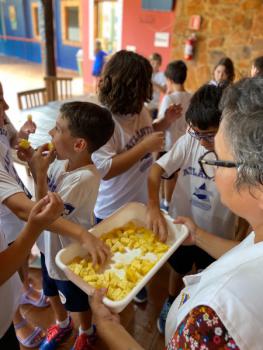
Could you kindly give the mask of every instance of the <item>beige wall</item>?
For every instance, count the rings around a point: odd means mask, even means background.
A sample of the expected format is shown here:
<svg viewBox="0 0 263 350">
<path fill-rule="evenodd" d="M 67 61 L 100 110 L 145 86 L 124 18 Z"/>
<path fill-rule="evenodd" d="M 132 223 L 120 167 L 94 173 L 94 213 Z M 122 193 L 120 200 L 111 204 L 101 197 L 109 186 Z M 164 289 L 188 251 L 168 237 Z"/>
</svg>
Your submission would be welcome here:
<svg viewBox="0 0 263 350">
<path fill-rule="evenodd" d="M 216 62 L 223 56 L 229 56 L 234 62 L 236 70 L 236 78 L 249 75 L 251 63 L 254 58 L 263 54 L 263 0 L 176 0 L 176 14 L 173 39 L 172 40 L 172 59 L 183 59 L 183 51 L 185 40 L 191 32 L 188 28 L 189 19 L 191 15 L 202 15 L 201 29 L 197 33 L 197 38 L 196 49 L 194 59 L 188 63 L 189 73 L 186 85 L 188 89 L 194 90 L 202 84 L 211 79 L 213 68 Z"/>
</svg>

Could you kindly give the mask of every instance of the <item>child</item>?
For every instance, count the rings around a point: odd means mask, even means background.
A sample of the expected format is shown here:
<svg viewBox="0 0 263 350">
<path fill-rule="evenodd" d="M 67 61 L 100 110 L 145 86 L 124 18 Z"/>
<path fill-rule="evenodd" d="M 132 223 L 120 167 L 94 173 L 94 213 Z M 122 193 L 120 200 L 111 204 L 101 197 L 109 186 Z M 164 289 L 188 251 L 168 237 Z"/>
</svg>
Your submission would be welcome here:
<svg viewBox="0 0 263 350">
<path fill-rule="evenodd" d="M 0 210 L 1 228 L 4 234 L 9 234 L 10 231 L 14 236 L 23 226 L 23 221 L 27 221 L 30 212 L 35 203 L 29 199 L 30 195 L 23 185 L 15 170 L 10 153 L 10 140 L 16 139 L 12 137 L 8 138 L 8 135 L 16 136 L 15 131 L 10 133 L 9 129 L 14 130 L 11 124 L 4 125 L 6 118 L 5 111 L 9 108 L 4 98 L 2 87 L 0 84 L 0 120 L 5 127 L 0 128 L 1 132 L 0 153 Z M 94 237 L 85 229 L 79 225 L 59 217 L 51 226 L 54 231 L 58 231 L 62 234 L 76 240 L 81 244 L 91 253 L 94 263 L 102 259 L 104 255 L 101 255 L 101 247 L 94 243 Z M 17 326 L 16 332 L 19 340 L 23 345 L 37 347 L 43 339 L 43 331 L 38 327 L 31 326 L 22 315 L 19 309 L 15 315 L 14 322 Z M 31 301 L 34 304 L 43 305 L 44 294 L 39 295 L 36 291 L 31 291 L 26 292 L 27 298 L 27 302 Z M 30 158 L 33 150 L 29 149 L 25 154 L 20 149 L 20 155 L 22 153 Z"/>
<path fill-rule="evenodd" d="M 63 204 L 58 195 L 50 193 L 36 204 L 32 209 L 28 219 L 28 223 L 24 227 L 12 245 L 8 247 L 5 235 L 0 231 L 0 265 L 6 267 L 1 269 L 0 278 L 0 300 L 1 304 L 0 327 L 0 349 L 6 349 L 19 350 L 20 347 L 16 337 L 14 328 L 12 321 L 14 314 L 18 307 L 21 291 L 21 282 L 16 271 L 22 266 L 38 236 L 42 230 L 60 216 L 63 211 Z"/>
<path fill-rule="evenodd" d="M 148 110 L 149 110 L 153 119 L 157 118 L 160 99 L 160 97 L 161 93 L 165 93 L 166 91 L 166 82 L 164 74 L 160 70 L 160 69 L 162 62 L 162 58 L 160 54 L 158 53 L 153 53 L 149 58 L 151 65 L 153 69 L 152 78 L 153 90 L 153 94 L 152 98 L 150 102 L 145 104 Z"/>
<path fill-rule="evenodd" d="M 258 57 L 253 61 L 251 69 L 251 77 L 262 76 L 263 76 L 263 56 L 259 56 L 261 57 Z"/>
<path fill-rule="evenodd" d="M 149 212 L 149 225 L 162 240 L 166 240 L 166 226 L 159 207 L 159 193 L 160 179 L 163 174 L 169 175 L 180 169 L 172 199 L 169 213 L 174 219 L 178 216 L 190 216 L 203 229 L 225 238 L 233 238 L 236 218 L 220 201 L 220 197 L 213 180 L 207 178 L 200 167 L 198 160 L 207 151 L 214 152 L 214 137 L 218 129 L 221 115 L 218 105 L 223 91 L 222 87 L 210 85 L 203 85 L 193 96 L 186 114 L 186 120 L 189 126 L 188 132 L 177 141 L 169 152 L 162 157 L 153 165 L 148 180 L 149 202 L 148 206 Z M 180 246 L 169 260 L 174 272 L 170 274 L 169 291 L 169 298 L 166 300 L 157 323 L 159 331 L 163 334 L 167 315 L 171 304 L 180 290 L 182 277 L 189 272 L 194 264 L 197 270 L 203 269 L 215 260 L 212 257 L 196 246 Z"/>
<path fill-rule="evenodd" d="M 105 58 L 107 55 L 107 53 L 102 50 L 102 46 L 100 41 L 96 39 L 95 44 L 95 48 L 94 55 L 95 53 L 95 58 L 92 71 L 92 75 L 94 78 L 93 84 L 94 86 L 94 92 L 96 93 L 97 88 L 98 80 L 100 76 L 105 62 Z"/>
<path fill-rule="evenodd" d="M 95 208 L 95 214 L 98 222 L 112 214 L 116 210 L 126 203 L 133 201 L 147 203 L 147 177 L 150 166 L 152 163 L 152 152 L 157 152 L 163 149 L 164 141 L 164 137 L 163 132 L 153 132 L 153 127 L 159 130 L 168 126 L 173 119 L 170 119 L 170 109 L 165 114 L 165 118 L 153 124 L 151 118 L 144 107 L 144 103 L 150 99 L 152 91 L 151 79 L 152 69 L 149 61 L 142 56 L 132 52 L 123 50 L 116 53 L 106 64 L 99 84 L 99 100 L 104 105 L 112 112 L 115 125 L 114 134 L 107 144 L 92 154 L 92 158 L 103 179 L 100 185 L 99 192 Z M 179 117 L 182 109 L 175 107 L 174 113 L 175 118 Z M 141 303 L 146 300 L 146 296 L 143 296 Z"/>
<path fill-rule="evenodd" d="M 234 80 L 235 76 L 234 67 L 233 61 L 229 58 L 225 57 L 219 60 L 219 61 L 214 68 L 214 79 L 209 82 L 209 84 L 213 85 L 217 85 L 222 82 L 226 82 L 228 84 L 232 84 Z"/>
<path fill-rule="evenodd" d="M 47 145 L 40 147 L 31 160 L 31 166 L 37 186 L 37 199 L 45 196 L 48 190 L 59 193 L 64 203 L 65 210 L 64 216 L 88 229 L 94 224 L 94 216 L 93 212 L 97 196 L 100 179 L 99 174 L 91 160 L 91 154 L 106 143 L 113 133 L 114 125 L 110 111 L 95 104 L 84 102 L 71 102 L 62 105 L 55 127 L 50 131 L 57 158 L 51 166 L 50 164 L 53 159 L 54 151 L 51 151 L 47 156 L 44 152 Z M 57 324 L 47 330 L 47 337 L 40 347 L 41 350 L 54 349 L 72 333 L 73 324 L 68 312 L 78 312 L 80 324 L 80 331 L 73 349 L 88 349 L 89 337 L 94 331 L 90 327 L 88 296 L 71 282 L 67 280 L 66 275 L 55 265 L 55 259 L 57 252 L 72 241 L 54 232 L 44 231 L 44 243 L 40 242 L 44 294 L 48 296 L 55 315 Z M 94 237 L 92 244 L 100 245 L 103 255 L 108 255 L 108 250 L 101 241 Z M 103 256 L 101 260 L 105 260 Z"/>
<path fill-rule="evenodd" d="M 170 105 L 173 104 L 181 105 L 182 109 L 182 116 L 171 125 L 165 132 L 165 151 L 169 151 L 173 145 L 186 131 L 187 125 L 185 119 L 185 113 L 187 109 L 190 102 L 191 94 L 185 90 L 184 85 L 187 75 L 187 67 L 183 61 L 179 60 L 178 61 L 174 61 L 168 64 L 164 73 L 166 80 L 166 86 L 169 93 L 165 95 L 161 103 L 158 118 L 163 118 L 165 112 Z M 164 183 L 164 191 L 165 193 L 164 206 L 167 211 L 168 209 L 175 183 L 174 174 L 172 174 Z"/>
</svg>

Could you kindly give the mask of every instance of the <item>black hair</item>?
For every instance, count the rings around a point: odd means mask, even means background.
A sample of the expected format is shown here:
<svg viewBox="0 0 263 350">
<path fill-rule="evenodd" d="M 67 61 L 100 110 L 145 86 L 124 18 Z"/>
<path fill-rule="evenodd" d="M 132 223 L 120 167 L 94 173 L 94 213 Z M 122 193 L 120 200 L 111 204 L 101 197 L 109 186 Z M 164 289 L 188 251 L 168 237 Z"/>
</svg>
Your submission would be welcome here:
<svg viewBox="0 0 263 350">
<path fill-rule="evenodd" d="M 114 114 L 119 114 L 123 115 L 140 113 L 145 102 L 151 100 L 152 94 L 152 85 L 151 80 L 152 72 L 152 68 L 148 60 L 144 57 L 136 53 L 124 50 L 121 50 L 113 55 L 104 67 L 101 78 L 98 85 L 99 89 L 99 100 L 104 105 Z"/>
<path fill-rule="evenodd" d="M 261 57 L 257 57 L 255 60 L 254 58 L 253 65 L 257 70 L 256 76 L 263 76 L 263 56 L 259 56 Z"/>
<path fill-rule="evenodd" d="M 150 60 L 157 61 L 159 64 L 160 66 L 162 63 L 162 57 L 159 53 L 155 52 L 150 55 Z"/>
<path fill-rule="evenodd" d="M 68 122 L 68 127 L 72 136 L 82 138 L 86 140 L 88 144 L 88 150 L 90 154 L 94 152 L 105 144 L 111 137 L 114 131 L 114 122 L 111 115 L 110 111 L 94 103 L 78 101 L 63 103 L 60 109 L 61 117 L 66 119 Z"/>
<path fill-rule="evenodd" d="M 223 66 L 225 67 L 225 71 L 227 76 L 227 80 L 232 83 L 234 80 L 235 76 L 234 65 L 232 60 L 228 57 L 223 57 L 225 58 L 221 58 L 214 68 L 214 72 L 218 66 Z"/>
<path fill-rule="evenodd" d="M 219 107 L 220 100 L 226 85 L 225 84 L 221 84 L 217 86 L 206 84 L 197 90 L 190 100 L 190 103 L 185 115 L 187 123 L 192 126 L 196 127 L 201 130 L 206 130 L 212 127 L 218 127 L 220 122 L 222 112 Z"/>
<path fill-rule="evenodd" d="M 178 60 L 171 62 L 168 64 L 164 73 L 165 77 L 177 84 L 182 84 L 185 82 L 187 75 L 187 67 L 185 63 L 181 60 Z"/>
</svg>

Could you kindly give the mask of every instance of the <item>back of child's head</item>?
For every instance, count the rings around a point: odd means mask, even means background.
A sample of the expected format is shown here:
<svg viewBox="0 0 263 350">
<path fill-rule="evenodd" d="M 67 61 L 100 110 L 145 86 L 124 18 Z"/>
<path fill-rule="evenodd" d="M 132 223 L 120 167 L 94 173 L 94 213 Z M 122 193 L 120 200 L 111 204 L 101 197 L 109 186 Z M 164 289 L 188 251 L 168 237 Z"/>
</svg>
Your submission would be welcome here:
<svg viewBox="0 0 263 350">
<path fill-rule="evenodd" d="M 206 130 L 213 127 L 217 128 L 219 125 L 221 117 L 221 111 L 219 105 L 223 92 L 227 84 L 221 84 L 217 86 L 208 84 L 205 84 L 197 90 L 190 100 L 190 103 L 185 116 L 187 123 L 191 126 L 196 127 L 201 130 Z"/>
<path fill-rule="evenodd" d="M 155 52 L 151 54 L 149 58 L 151 60 L 149 61 L 154 61 L 158 63 L 160 67 L 162 63 L 162 57 L 159 53 Z"/>
<path fill-rule="evenodd" d="M 227 81 L 231 82 L 231 84 L 234 80 L 235 76 L 234 65 L 232 60 L 228 57 L 222 57 L 216 65 L 215 64 L 214 71 L 215 71 L 218 66 L 223 66 L 225 67 L 225 71 L 227 76 Z"/>
<path fill-rule="evenodd" d="M 85 139 L 87 141 L 89 154 L 94 152 L 105 144 L 109 140 L 112 135 L 114 131 L 114 123 L 110 111 L 96 104 L 88 102 L 75 101 L 62 104 L 60 109 L 60 113 L 61 117 L 66 119 L 68 123 L 68 127 L 72 136 Z"/>
<path fill-rule="evenodd" d="M 255 75 L 256 76 L 263 76 L 263 56 L 262 56 L 255 58 L 252 64 L 256 70 Z"/>
<path fill-rule="evenodd" d="M 151 80 L 152 72 L 152 68 L 148 60 L 144 57 L 136 53 L 124 50 L 121 50 L 113 55 L 104 67 L 101 78 L 98 85 L 99 91 L 99 101 L 105 106 L 114 114 L 118 114 L 123 115 L 140 113 L 143 107 L 144 103 L 150 100 L 152 96 L 152 85 Z"/>
<path fill-rule="evenodd" d="M 184 84 L 185 81 L 187 76 L 187 67 L 185 63 L 181 60 L 175 60 L 177 61 L 173 61 L 168 64 L 164 73 L 165 77 L 170 80 L 176 84 Z"/>
</svg>

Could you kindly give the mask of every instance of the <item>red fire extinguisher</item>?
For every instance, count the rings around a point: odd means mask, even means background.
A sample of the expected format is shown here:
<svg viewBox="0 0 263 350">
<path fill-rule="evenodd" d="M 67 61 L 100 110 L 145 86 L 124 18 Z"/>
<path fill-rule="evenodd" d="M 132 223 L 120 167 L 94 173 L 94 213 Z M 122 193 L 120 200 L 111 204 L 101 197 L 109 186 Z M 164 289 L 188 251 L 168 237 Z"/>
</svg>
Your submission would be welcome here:
<svg viewBox="0 0 263 350">
<path fill-rule="evenodd" d="M 196 37 L 194 33 L 193 33 L 186 39 L 185 43 L 184 52 L 184 59 L 187 60 L 191 60 L 193 59 L 195 43 L 196 43 Z"/>
</svg>

